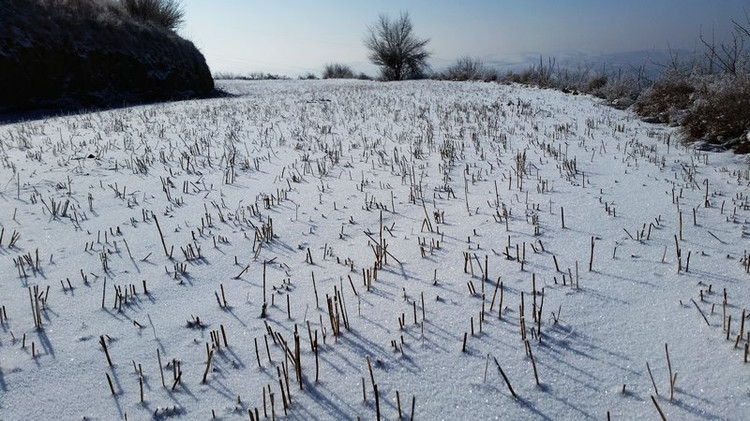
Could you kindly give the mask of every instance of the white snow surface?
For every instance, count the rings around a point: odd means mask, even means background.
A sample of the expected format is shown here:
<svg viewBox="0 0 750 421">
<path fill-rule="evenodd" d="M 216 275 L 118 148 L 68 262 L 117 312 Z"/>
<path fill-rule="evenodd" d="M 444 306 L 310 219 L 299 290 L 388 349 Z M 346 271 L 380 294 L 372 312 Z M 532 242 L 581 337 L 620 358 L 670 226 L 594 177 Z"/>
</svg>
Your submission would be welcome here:
<svg viewBox="0 0 750 421">
<path fill-rule="evenodd" d="M 745 419 L 750 401 L 750 365 L 743 362 L 750 326 L 741 321 L 750 297 L 747 251 L 750 247 L 749 165 L 745 158 L 730 153 L 702 152 L 681 144 L 674 129 L 644 123 L 591 97 L 499 84 L 423 81 L 388 83 L 357 81 L 263 81 L 222 83 L 234 97 L 142 106 L 0 126 L 0 265 L 0 419 L 249 419 L 248 411 L 272 419 L 392 419 L 418 419 L 607 419 L 658 419 L 657 404 L 667 419 Z M 317 338 L 318 370 L 311 340 Z M 365 278 L 380 266 L 367 289 Z M 162 387 L 158 350 L 167 387 Z M 173 381 L 178 360 L 181 381 Z M 297 351 L 302 383 L 296 378 Z"/>
</svg>

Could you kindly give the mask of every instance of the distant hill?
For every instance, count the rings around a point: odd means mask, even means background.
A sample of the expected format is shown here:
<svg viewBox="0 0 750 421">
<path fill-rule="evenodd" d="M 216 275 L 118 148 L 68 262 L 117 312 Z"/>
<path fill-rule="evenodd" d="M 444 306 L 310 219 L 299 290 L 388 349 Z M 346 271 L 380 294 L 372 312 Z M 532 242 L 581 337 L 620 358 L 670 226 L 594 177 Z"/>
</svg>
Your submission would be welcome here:
<svg viewBox="0 0 750 421">
<path fill-rule="evenodd" d="M 0 6 L 0 112 L 14 112 L 41 109 L 63 109 L 114 106 L 126 103 L 184 98 L 207 95 L 214 90 L 213 78 L 203 56 L 192 43 L 181 38 L 172 31 L 135 20 L 114 0 L 1 0 Z"/>
</svg>

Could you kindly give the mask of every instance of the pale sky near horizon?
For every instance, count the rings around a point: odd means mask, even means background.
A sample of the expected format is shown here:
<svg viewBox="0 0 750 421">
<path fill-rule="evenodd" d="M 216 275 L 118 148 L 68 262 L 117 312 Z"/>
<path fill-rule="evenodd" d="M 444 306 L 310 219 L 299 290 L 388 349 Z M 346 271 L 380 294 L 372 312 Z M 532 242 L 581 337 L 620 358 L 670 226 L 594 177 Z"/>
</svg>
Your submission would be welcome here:
<svg viewBox="0 0 750 421">
<path fill-rule="evenodd" d="M 396 17 L 401 12 L 409 12 L 417 36 L 430 39 L 433 67 L 439 67 L 461 56 L 470 55 L 490 61 L 525 53 L 552 55 L 571 52 L 595 54 L 648 50 L 680 49 L 694 50 L 699 47 L 698 38 L 702 31 L 709 39 L 713 32 L 718 40 L 726 36 L 732 25 L 731 19 L 747 23 L 745 12 L 750 13 L 750 0 L 428 0 L 378 0 L 368 2 L 355 0 L 183 0 L 186 21 L 179 31 L 181 35 L 194 42 L 205 56 L 212 71 L 244 74 L 259 71 L 293 76 L 311 72 L 319 75 L 325 63 L 339 62 L 351 65 L 356 70 L 375 75 L 375 70 L 367 61 L 367 51 L 361 43 L 367 26 L 376 21 L 379 13 Z"/>
</svg>

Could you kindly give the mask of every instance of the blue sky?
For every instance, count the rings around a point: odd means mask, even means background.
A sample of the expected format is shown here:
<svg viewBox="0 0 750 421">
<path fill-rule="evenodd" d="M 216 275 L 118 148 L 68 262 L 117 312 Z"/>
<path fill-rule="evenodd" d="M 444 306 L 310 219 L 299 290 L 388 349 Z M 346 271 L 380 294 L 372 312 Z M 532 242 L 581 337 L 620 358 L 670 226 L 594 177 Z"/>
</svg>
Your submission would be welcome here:
<svg viewBox="0 0 750 421">
<path fill-rule="evenodd" d="M 293 76 L 309 72 L 319 74 L 325 62 L 349 63 L 355 70 L 375 74 L 374 68 L 367 63 L 367 53 L 361 41 L 367 25 L 373 23 L 381 13 L 397 16 L 402 10 L 410 13 L 417 36 L 432 39 L 428 47 L 433 54 L 432 64 L 436 70 L 463 55 L 478 56 L 487 62 L 512 60 L 516 57 L 540 54 L 555 55 L 577 52 L 595 55 L 644 50 L 697 49 L 700 31 L 709 36 L 714 32 L 717 39 L 725 37 L 733 19 L 745 22 L 745 9 L 750 13 L 750 0 L 470 0 L 460 1 L 438 0 L 375 0 L 367 1 L 349 0 L 183 0 L 186 16 L 180 33 L 195 43 L 206 57 L 212 71 L 243 73 L 262 71 Z"/>
</svg>

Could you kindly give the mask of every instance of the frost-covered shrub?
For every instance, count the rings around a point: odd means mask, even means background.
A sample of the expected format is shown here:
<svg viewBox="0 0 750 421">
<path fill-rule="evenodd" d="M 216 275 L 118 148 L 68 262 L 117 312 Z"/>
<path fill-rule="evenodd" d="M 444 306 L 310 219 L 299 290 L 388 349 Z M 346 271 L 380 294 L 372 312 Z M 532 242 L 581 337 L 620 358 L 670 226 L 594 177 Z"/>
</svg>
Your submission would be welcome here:
<svg viewBox="0 0 750 421">
<path fill-rule="evenodd" d="M 498 81 L 501 77 L 498 72 L 497 69 L 486 69 L 485 71 L 483 80 L 486 82 L 494 82 Z"/>
<path fill-rule="evenodd" d="M 647 120 L 652 122 L 669 123 L 677 124 L 680 111 L 690 108 L 691 96 L 695 90 L 693 83 L 689 76 L 681 73 L 673 72 L 665 72 L 660 77 L 652 86 L 640 94 L 635 104 L 635 112 Z"/>
<path fill-rule="evenodd" d="M 330 63 L 325 65 L 322 75 L 322 79 L 351 79 L 355 78 L 355 75 L 351 68 L 348 65 L 340 63 Z"/>
<path fill-rule="evenodd" d="M 608 76 L 602 73 L 591 77 L 586 81 L 582 87 L 582 89 L 585 93 L 594 94 L 601 91 L 607 84 L 609 80 Z"/>
<path fill-rule="evenodd" d="M 703 77 L 692 97 L 692 103 L 685 117 L 682 122 L 684 134 L 691 140 L 704 140 L 710 143 L 720 144 L 729 141 L 740 140 L 746 136 L 750 127 L 750 75 L 746 73 L 735 75 L 726 74 Z"/>
<path fill-rule="evenodd" d="M 616 76 L 607 78 L 607 83 L 598 90 L 594 91 L 594 95 L 604 99 L 612 106 L 619 109 L 624 109 L 630 107 L 636 100 L 643 89 L 643 82 L 637 76 L 627 72 L 619 72 Z"/>
<path fill-rule="evenodd" d="M 538 66 L 534 65 L 523 70 L 517 74 L 517 80 L 514 81 L 522 84 L 536 86 L 545 88 L 551 86 L 552 82 L 552 74 L 551 70 L 543 65 Z"/>
<path fill-rule="evenodd" d="M 486 73 L 484 64 L 481 59 L 469 56 L 464 56 L 457 59 L 455 63 L 448 67 L 442 75 L 440 75 L 442 79 L 463 81 L 470 80 L 481 80 L 485 78 Z"/>
</svg>

